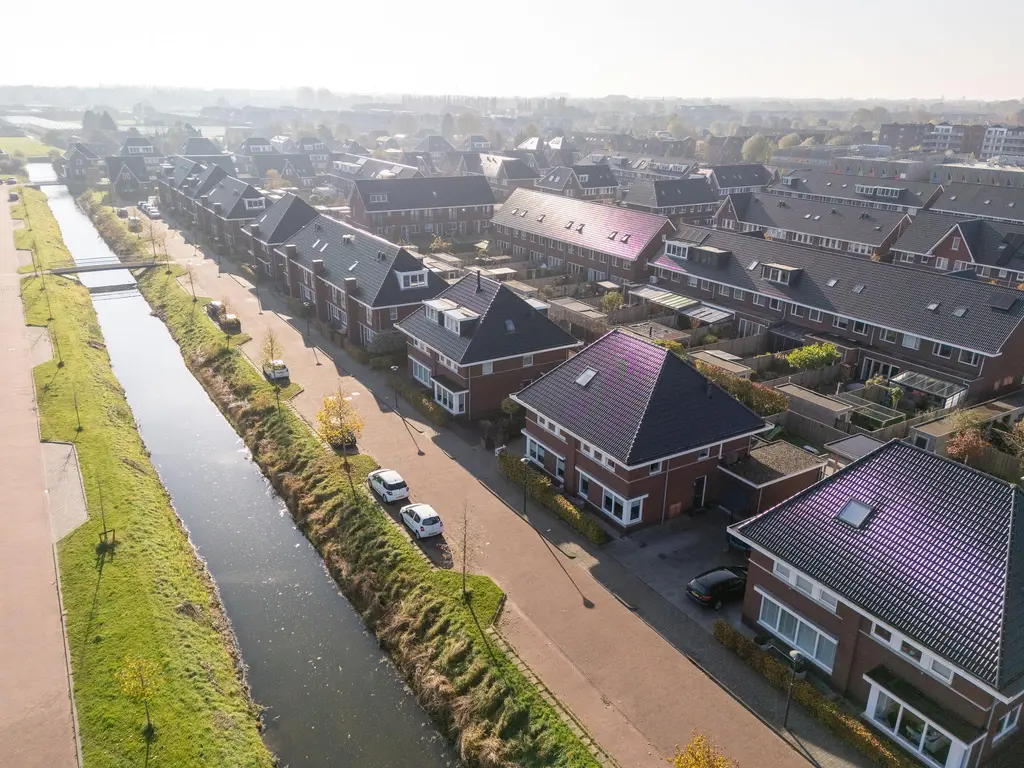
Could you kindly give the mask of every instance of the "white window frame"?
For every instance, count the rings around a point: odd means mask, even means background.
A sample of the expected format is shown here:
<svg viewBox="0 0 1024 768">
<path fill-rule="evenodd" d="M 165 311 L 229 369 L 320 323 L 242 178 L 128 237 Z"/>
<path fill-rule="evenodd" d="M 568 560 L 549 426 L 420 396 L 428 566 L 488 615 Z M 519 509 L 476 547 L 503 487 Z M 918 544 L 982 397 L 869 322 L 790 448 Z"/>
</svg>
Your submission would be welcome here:
<svg viewBox="0 0 1024 768">
<path fill-rule="evenodd" d="M 447 411 L 455 415 L 459 415 L 465 413 L 466 399 L 467 392 L 454 392 L 435 380 L 433 381 L 434 393 L 434 401 Z M 451 404 L 447 402 L 450 398 Z"/>
<path fill-rule="evenodd" d="M 481 375 L 489 375 L 493 373 L 493 361 L 486 361 L 481 364 Z"/>
<path fill-rule="evenodd" d="M 664 467 L 664 461 L 658 461 L 650 464 L 649 467 L 649 475 L 659 474 L 663 471 Z"/>
<path fill-rule="evenodd" d="M 948 258 L 942 257 L 936 257 L 935 267 L 937 270 L 944 271 L 948 269 Z"/>
<path fill-rule="evenodd" d="M 944 359 L 950 359 L 952 356 L 953 347 L 951 345 L 933 342 L 932 347 L 932 351 L 934 356 Z M 943 350 L 945 350 L 947 354 L 942 354 Z"/>
<path fill-rule="evenodd" d="M 890 329 L 883 328 L 879 330 L 879 334 L 878 336 L 880 340 L 887 343 L 894 344 L 898 341 L 899 335 L 897 332 Z"/>
<path fill-rule="evenodd" d="M 919 350 L 920 346 L 921 338 L 911 334 L 904 333 L 901 342 L 901 346 L 908 349 Z"/>
<path fill-rule="evenodd" d="M 978 366 L 981 359 L 981 355 L 973 351 L 961 349 L 957 360 L 962 364 L 974 367 Z"/>
<path fill-rule="evenodd" d="M 823 314 L 822 311 L 815 309 L 810 309 L 808 313 L 808 320 L 812 322 L 821 322 L 823 318 Z"/>
<path fill-rule="evenodd" d="M 835 660 L 838 650 L 838 640 L 759 587 L 755 587 L 762 599 L 757 620 L 759 624 L 788 645 L 800 651 L 803 657 L 826 672 L 831 674 L 835 664 Z M 810 631 L 815 633 L 814 648 L 811 652 L 796 644 L 797 640 L 801 633 L 801 626 L 805 627 Z M 795 619 L 796 623 L 792 639 L 787 637 L 778 630 L 783 612 Z M 828 665 L 816 657 L 823 639 L 833 645 L 832 663 Z M 776 619 L 774 625 L 764 620 L 766 603 L 772 605 L 776 612 Z"/>
<path fill-rule="evenodd" d="M 970 746 L 966 744 L 945 730 L 894 694 L 875 682 L 865 677 L 870 684 L 871 689 L 864 715 L 867 721 L 874 727 L 893 738 L 898 744 L 927 765 L 943 768 L 950 765 L 961 766 L 965 755 L 970 753 Z M 949 739 L 951 746 L 951 753 L 944 765 L 939 763 L 918 746 L 913 745 L 899 733 L 904 711 L 909 711 L 917 718 L 926 724 L 927 728 L 934 730 Z M 883 694 L 899 706 L 900 711 L 895 728 L 891 727 L 887 722 L 877 719 L 874 713 L 877 709 L 878 697 Z"/>
<path fill-rule="evenodd" d="M 396 321 L 398 318 L 398 307 L 390 307 L 389 310 L 389 321 Z"/>
<path fill-rule="evenodd" d="M 953 665 L 941 659 L 918 643 L 893 628 L 874 621 L 870 635 L 877 642 L 881 644 L 901 658 L 917 667 L 948 686 L 952 684 L 954 673 Z M 917 653 L 918 658 L 904 650 L 905 645 Z M 889 635 L 888 639 L 880 634 L 880 630 Z M 940 671 L 937 666 L 948 671 Z"/>
<path fill-rule="evenodd" d="M 433 387 L 432 376 L 429 367 L 418 360 L 414 358 L 410 358 L 411 366 L 411 372 L 414 379 L 425 386 L 429 387 Z"/>
<path fill-rule="evenodd" d="M 776 560 L 773 565 L 773 573 L 777 578 L 824 606 L 832 613 L 837 613 L 839 598 L 819 583 L 807 576 Z"/>
<path fill-rule="evenodd" d="M 959 251 L 961 242 L 961 237 L 954 237 L 952 241 L 951 248 L 952 251 Z"/>
<path fill-rule="evenodd" d="M 853 333 L 860 335 L 867 335 L 868 331 L 868 327 L 867 323 L 860 321 L 855 320 L 853 324 Z"/>
<path fill-rule="evenodd" d="M 836 314 L 833 318 L 833 327 L 843 330 L 847 330 L 849 326 L 849 318 L 844 317 Z"/>
<path fill-rule="evenodd" d="M 755 293 L 752 300 L 754 305 L 759 306 L 765 306 L 765 296 L 761 294 Z"/>
<path fill-rule="evenodd" d="M 439 364 L 461 375 L 461 370 L 459 364 L 455 361 L 442 354 L 438 353 L 437 357 Z"/>
<path fill-rule="evenodd" d="M 523 356 L 522 361 L 523 367 L 530 367 L 534 365 L 534 354 L 528 354 Z"/>
<path fill-rule="evenodd" d="M 997 722 L 999 726 L 996 733 L 993 738 L 993 742 L 1015 731 L 1019 725 L 1022 709 L 1024 703 L 1018 705 L 1000 718 Z"/>
</svg>

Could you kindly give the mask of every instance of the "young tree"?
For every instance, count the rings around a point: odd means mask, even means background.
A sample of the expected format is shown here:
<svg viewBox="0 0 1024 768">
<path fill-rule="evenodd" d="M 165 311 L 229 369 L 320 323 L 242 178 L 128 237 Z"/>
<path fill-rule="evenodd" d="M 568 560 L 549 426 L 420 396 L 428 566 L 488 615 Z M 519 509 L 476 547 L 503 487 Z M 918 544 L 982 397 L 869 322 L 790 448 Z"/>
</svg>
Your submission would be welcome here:
<svg viewBox="0 0 1024 768">
<path fill-rule="evenodd" d="M 276 334 L 272 329 L 268 329 L 264 335 L 261 347 L 261 363 L 268 365 L 271 361 L 280 359 L 282 354 L 282 347 Z"/>
<path fill-rule="evenodd" d="M 140 701 L 144 705 L 147 723 L 145 732 L 147 736 L 151 735 L 154 729 L 151 721 L 149 705 L 153 700 L 162 682 L 159 666 L 151 660 L 140 658 L 127 658 L 122 669 L 115 675 L 125 696 L 134 701 Z"/>
<path fill-rule="evenodd" d="M 622 294 L 617 291 L 609 291 L 602 296 L 601 305 L 603 311 L 610 313 L 615 311 L 622 307 L 624 300 Z"/>
<path fill-rule="evenodd" d="M 811 136 L 802 142 L 801 146 L 809 147 L 817 145 L 817 141 L 815 137 Z"/>
<path fill-rule="evenodd" d="M 186 276 L 188 277 L 190 289 L 193 297 L 193 303 L 197 302 L 197 298 L 195 290 L 195 285 L 196 273 L 195 266 L 189 262 L 184 267 Z"/>
<path fill-rule="evenodd" d="M 263 183 L 264 188 L 268 190 L 278 189 L 289 186 L 289 183 L 282 178 L 279 172 L 273 169 L 271 169 L 266 172 L 266 176 Z"/>
<path fill-rule="evenodd" d="M 803 370 L 816 370 L 825 368 L 838 362 L 841 356 L 834 344 L 820 342 L 795 349 L 785 357 L 792 367 Z"/>
<path fill-rule="evenodd" d="M 459 568 L 461 575 L 461 582 L 463 599 L 468 600 L 470 594 L 468 588 L 468 574 L 473 572 L 476 560 L 474 550 L 474 537 L 472 527 L 472 520 L 468 504 L 464 501 L 462 511 L 460 516 L 461 530 L 455 539 L 449 541 L 448 545 L 453 557 L 453 564 Z"/>
<path fill-rule="evenodd" d="M 676 756 L 669 761 L 672 768 L 738 768 L 738 763 L 724 755 L 715 743 L 713 738 L 695 731 L 692 740 L 682 749 L 677 748 Z"/>
<path fill-rule="evenodd" d="M 948 456 L 969 466 L 970 461 L 978 457 L 988 444 L 979 428 L 971 428 L 958 433 L 948 440 L 946 450 Z"/>
<path fill-rule="evenodd" d="M 778 147 L 781 148 L 787 148 L 796 146 L 801 143 L 801 139 L 797 133 L 791 133 L 784 136 L 779 140 Z"/>
<path fill-rule="evenodd" d="M 325 397 L 321 408 L 317 415 L 317 431 L 320 438 L 332 446 L 342 446 L 358 440 L 364 430 L 364 425 L 358 414 L 349 402 L 345 400 L 339 388 L 336 393 Z"/>
<path fill-rule="evenodd" d="M 145 219 L 143 228 L 142 239 L 147 245 L 155 262 L 157 259 L 158 253 L 164 250 L 166 243 L 166 232 L 158 227 L 155 221 L 151 219 Z"/>
<path fill-rule="evenodd" d="M 774 146 L 770 140 L 760 133 L 757 133 L 745 141 L 741 150 L 743 159 L 749 162 L 760 163 L 766 164 L 770 162 L 771 156 L 774 150 Z"/>
</svg>

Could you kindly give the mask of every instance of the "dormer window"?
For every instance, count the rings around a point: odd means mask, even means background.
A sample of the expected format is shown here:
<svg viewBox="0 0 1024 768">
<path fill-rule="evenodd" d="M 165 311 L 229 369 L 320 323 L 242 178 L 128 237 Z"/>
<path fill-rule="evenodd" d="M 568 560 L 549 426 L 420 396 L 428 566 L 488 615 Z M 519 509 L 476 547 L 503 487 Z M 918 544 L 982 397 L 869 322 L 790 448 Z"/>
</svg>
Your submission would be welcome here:
<svg viewBox="0 0 1024 768">
<path fill-rule="evenodd" d="M 775 264 L 763 264 L 761 270 L 761 274 L 763 279 L 782 285 L 789 285 L 793 277 L 795 271 L 791 268 Z"/>
<path fill-rule="evenodd" d="M 382 203 L 387 202 L 387 194 L 371 194 L 369 197 L 369 203 Z"/>
<path fill-rule="evenodd" d="M 265 198 L 261 197 L 257 198 L 245 198 L 245 206 L 246 210 L 263 210 L 265 207 Z"/>
<path fill-rule="evenodd" d="M 427 270 L 423 269 L 415 272 L 396 272 L 396 277 L 398 278 L 401 289 L 404 290 L 421 287 L 427 285 Z"/>
</svg>

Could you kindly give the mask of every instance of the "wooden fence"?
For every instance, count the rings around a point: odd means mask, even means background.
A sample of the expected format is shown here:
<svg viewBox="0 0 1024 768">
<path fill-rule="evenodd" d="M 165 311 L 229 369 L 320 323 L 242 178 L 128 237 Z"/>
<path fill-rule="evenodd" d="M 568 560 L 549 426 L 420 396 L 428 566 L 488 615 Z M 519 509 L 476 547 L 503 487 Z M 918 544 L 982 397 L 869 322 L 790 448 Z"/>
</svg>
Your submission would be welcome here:
<svg viewBox="0 0 1024 768">
<path fill-rule="evenodd" d="M 822 446 L 829 442 L 845 438 L 850 436 L 845 432 L 792 411 L 786 411 L 767 417 L 766 421 L 782 426 L 789 433 L 815 446 Z"/>
<path fill-rule="evenodd" d="M 810 388 L 826 383 L 835 382 L 839 377 L 842 367 L 840 363 L 821 369 L 800 371 L 791 375 L 785 376 L 770 380 L 758 382 L 766 386 L 777 387 L 786 384 L 795 384 Z"/>
<path fill-rule="evenodd" d="M 768 334 L 765 333 L 741 338 L 731 339 L 703 345 L 691 347 L 689 351 L 693 352 L 700 351 L 711 351 L 715 350 L 722 351 L 745 358 L 761 354 L 768 350 Z"/>
</svg>

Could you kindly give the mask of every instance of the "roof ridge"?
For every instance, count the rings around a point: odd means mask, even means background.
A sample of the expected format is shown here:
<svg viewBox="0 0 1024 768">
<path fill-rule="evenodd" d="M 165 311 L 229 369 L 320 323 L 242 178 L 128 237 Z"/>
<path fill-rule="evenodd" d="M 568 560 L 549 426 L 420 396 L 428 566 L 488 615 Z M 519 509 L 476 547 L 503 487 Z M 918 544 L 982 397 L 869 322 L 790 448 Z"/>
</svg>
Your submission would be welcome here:
<svg viewBox="0 0 1024 768">
<path fill-rule="evenodd" d="M 480 325 L 487 316 L 504 285 L 500 282 L 484 277 L 477 272 L 476 276 L 478 280 L 486 279 L 497 284 L 497 287 L 484 310 L 480 315 Z M 463 354 L 464 359 L 473 347 L 474 343 L 479 337 L 475 334 L 470 339 Z M 450 287 L 454 287 L 465 280 L 474 278 L 472 274 L 467 274 L 459 281 Z"/>
<path fill-rule="evenodd" d="M 632 452 L 638 436 L 646 421 L 647 416 L 656 391 L 661 381 L 661 376 L 664 371 L 668 355 L 672 353 L 667 349 L 654 344 L 649 345 L 657 350 L 663 355 L 660 368 L 645 404 L 643 412 L 637 422 L 637 426 L 624 457 L 627 461 L 631 461 Z"/>
<path fill-rule="evenodd" d="M 1020 489 L 1016 485 L 1011 485 L 1011 511 L 1008 529 L 1003 591 L 1002 608 L 999 619 L 998 644 L 998 651 L 996 658 L 994 681 L 998 690 L 1003 666 L 1003 656 L 1006 622 L 1007 605 L 1009 597 L 1011 560 L 1013 552 L 1013 534 Z"/>
</svg>

